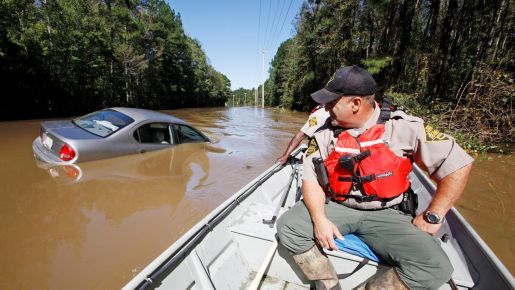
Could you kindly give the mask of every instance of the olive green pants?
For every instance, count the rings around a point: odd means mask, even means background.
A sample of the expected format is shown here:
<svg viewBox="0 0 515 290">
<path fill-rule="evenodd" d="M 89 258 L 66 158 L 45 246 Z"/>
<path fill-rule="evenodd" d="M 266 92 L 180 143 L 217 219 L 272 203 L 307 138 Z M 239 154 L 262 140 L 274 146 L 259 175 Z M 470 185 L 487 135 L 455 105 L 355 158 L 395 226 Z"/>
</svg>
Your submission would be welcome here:
<svg viewBox="0 0 515 290">
<path fill-rule="evenodd" d="M 411 222 L 412 217 L 396 210 L 390 209 L 371 211 L 353 209 L 330 201 L 326 206 L 326 215 L 338 228 L 342 235 L 352 233 L 358 236 L 386 261 L 397 268 L 402 280 L 412 289 L 437 289 L 450 279 L 453 269 L 447 256 L 440 246 L 440 241 L 415 227 Z M 278 236 L 281 244 L 294 254 L 305 252 L 314 245 L 314 235 L 312 222 L 308 211 L 303 202 L 299 202 L 280 217 L 277 223 Z M 340 274 L 344 269 L 336 269 Z"/>
</svg>

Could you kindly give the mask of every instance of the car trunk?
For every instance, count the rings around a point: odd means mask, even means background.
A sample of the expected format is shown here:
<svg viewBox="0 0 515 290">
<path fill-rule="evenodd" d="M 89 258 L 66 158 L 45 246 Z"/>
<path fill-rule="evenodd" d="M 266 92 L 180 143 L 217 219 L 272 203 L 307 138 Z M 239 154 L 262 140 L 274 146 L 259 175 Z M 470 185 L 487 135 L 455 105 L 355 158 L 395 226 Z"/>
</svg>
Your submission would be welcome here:
<svg viewBox="0 0 515 290">
<path fill-rule="evenodd" d="M 44 146 L 57 156 L 59 156 L 60 151 L 64 144 L 66 143 L 73 146 L 70 142 L 70 140 L 88 140 L 101 139 L 101 137 L 97 136 L 86 131 L 78 127 L 71 121 L 48 121 L 42 123 L 40 129 L 40 134 L 41 140 Z"/>
</svg>

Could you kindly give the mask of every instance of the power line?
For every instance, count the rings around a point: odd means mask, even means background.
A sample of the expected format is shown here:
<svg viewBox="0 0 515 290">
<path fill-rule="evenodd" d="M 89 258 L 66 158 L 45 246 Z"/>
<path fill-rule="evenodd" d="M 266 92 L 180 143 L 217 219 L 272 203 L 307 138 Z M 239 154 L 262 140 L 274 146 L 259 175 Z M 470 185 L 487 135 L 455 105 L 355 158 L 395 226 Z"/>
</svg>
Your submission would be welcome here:
<svg viewBox="0 0 515 290">
<path fill-rule="evenodd" d="M 258 26 L 257 37 L 257 41 L 256 46 L 257 44 L 257 50 L 259 50 L 260 42 L 260 34 L 261 28 L 260 30 L 261 24 L 261 16 L 262 4 L 262 0 L 260 0 L 259 3 L 259 11 Z M 256 73 L 256 75 L 259 79 L 259 58 L 257 53 L 256 55 L 255 62 L 256 66 L 258 69 Z M 258 83 L 257 88 L 259 88 L 259 84 Z"/>
<path fill-rule="evenodd" d="M 280 1 L 276 1 L 277 5 L 276 9 L 274 9 L 275 11 L 271 24 L 270 30 L 268 34 L 266 35 L 265 39 L 265 43 L 264 44 L 266 48 L 270 39 L 270 42 L 273 38 L 272 39 L 274 28 L 275 28 L 275 24 L 277 17 L 277 13 L 279 9 L 278 8 L 280 4 Z"/>
<path fill-rule="evenodd" d="M 279 26 L 280 21 L 285 7 L 285 4 L 287 0 L 283 0 L 282 3 L 278 19 L 278 21 L 277 25 L 274 26 L 275 29 L 272 30 L 270 36 L 271 36 L 269 40 L 271 41 L 270 45 L 272 45 L 275 38 L 276 33 Z M 286 16 L 287 15 L 283 16 L 286 17 Z"/>
<path fill-rule="evenodd" d="M 291 0 L 289 5 L 285 16 L 283 20 L 283 22 L 275 40 L 275 42 L 273 42 L 275 48 L 275 44 L 276 46 L 279 39 L 283 29 L 286 19 L 288 18 L 289 12 L 291 8 L 293 1 L 294 0 Z"/>
<path fill-rule="evenodd" d="M 266 27 L 265 32 L 264 39 L 266 39 L 266 35 L 267 37 L 269 23 L 271 11 L 271 6 L 272 0 L 269 0 L 269 6 L 267 16 Z M 265 49 L 265 47 L 262 48 Z M 265 44 L 264 42 L 263 45 Z"/>
<path fill-rule="evenodd" d="M 259 41 L 260 31 L 261 15 L 261 8 L 262 0 L 260 0 L 259 9 L 258 27 L 257 36 L 257 45 L 259 49 Z"/>
</svg>

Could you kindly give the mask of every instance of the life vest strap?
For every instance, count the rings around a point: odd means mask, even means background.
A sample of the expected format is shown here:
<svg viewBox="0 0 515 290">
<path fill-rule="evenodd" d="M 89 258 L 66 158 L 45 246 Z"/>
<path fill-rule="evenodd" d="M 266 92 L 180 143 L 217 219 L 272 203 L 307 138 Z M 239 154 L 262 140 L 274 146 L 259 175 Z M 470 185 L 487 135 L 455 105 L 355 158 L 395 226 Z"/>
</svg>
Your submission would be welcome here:
<svg viewBox="0 0 515 290">
<path fill-rule="evenodd" d="M 392 99 L 385 95 L 381 104 L 380 111 L 380 115 L 377 122 L 379 124 L 383 124 L 391 118 L 392 104 Z"/>
<path fill-rule="evenodd" d="M 328 200 L 332 200 L 334 202 L 341 204 L 343 204 L 343 200 L 342 202 L 341 198 L 349 199 L 347 198 L 352 198 L 358 200 L 356 201 L 364 202 L 368 202 L 376 200 L 380 200 L 382 199 L 377 199 L 377 196 L 375 195 L 366 196 L 358 195 L 347 194 L 345 195 L 335 195 L 329 196 L 329 194 L 326 198 L 326 204 Z"/>
<path fill-rule="evenodd" d="M 354 155 L 354 160 L 357 162 L 361 161 L 366 158 L 370 156 L 371 154 L 371 153 L 370 149 L 368 149 L 364 151 L 355 156 Z"/>
<path fill-rule="evenodd" d="M 370 182 L 376 179 L 377 178 L 375 174 L 370 174 L 372 175 L 360 176 L 354 175 L 356 176 L 343 177 L 339 176 L 338 179 L 338 181 L 345 181 L 349 182 L 350 181 L 354 183 L 361 184 L 361 183 Z"/>
</svg>

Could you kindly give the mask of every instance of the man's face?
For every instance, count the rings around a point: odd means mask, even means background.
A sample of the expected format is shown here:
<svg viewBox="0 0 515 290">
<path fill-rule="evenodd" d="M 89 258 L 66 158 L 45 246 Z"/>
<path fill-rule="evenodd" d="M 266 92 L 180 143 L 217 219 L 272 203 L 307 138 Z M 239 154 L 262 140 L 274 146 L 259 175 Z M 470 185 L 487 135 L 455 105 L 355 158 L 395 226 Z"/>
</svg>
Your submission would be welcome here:
<svg viewBox="0 0 515 290">
<path fill-rule="evenodd" d="M 352 104 L 353 97 L 343 96 L 335 100 L 325 104 L 325 108 L 329 113 L 333 120 L 336 120 L 340 126 L 344 127 L 348 127 L 352 124 L 354 114 L 352 109 L 353 103 Z"/>
</svg>

